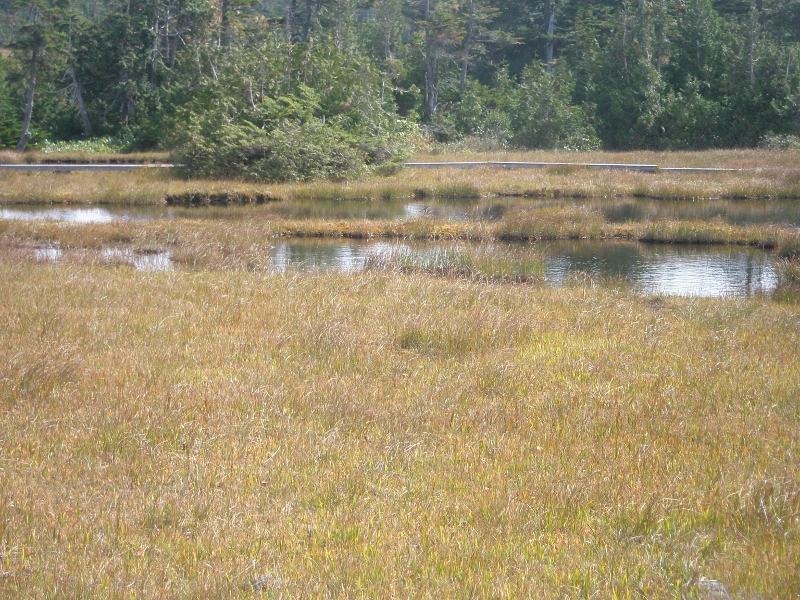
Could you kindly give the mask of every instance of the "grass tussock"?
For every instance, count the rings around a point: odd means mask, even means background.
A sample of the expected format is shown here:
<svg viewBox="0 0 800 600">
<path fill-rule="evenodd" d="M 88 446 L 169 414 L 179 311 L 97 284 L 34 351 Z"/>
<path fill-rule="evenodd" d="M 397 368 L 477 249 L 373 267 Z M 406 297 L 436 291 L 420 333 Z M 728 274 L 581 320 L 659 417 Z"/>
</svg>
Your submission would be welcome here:
<svg viewBox="0 0 800 600">
<path fill-rule="evenodd" d="M 651 243 L 688 244 L 728 244 L 745 245 L 773 249 L 784 240 L 789 241 L 795 237 L 789 232 L 782 232 L 778 227 L 761 226 L 740 227 L 721 222 L 710 221 L 661 221 L 643 225 L 637 237 L 640 241 Z"/>
<path fill-rule="evenodd" d="M 640 297 L 601 286 L 557 290 L 387 271 L 357 275 L 279 276 L 241 271 L 146 273 L 89 265 L 60 266 L 4 259 L 0 261 L 0 543 L 2 566 L 0 596 L 20 598 L 347 597 L 703 597 L 712 586 L 722 586 L 731 597 L 795 597 L 800 591 L 800 457 L 796 451 L 800 417 L 799 312 L 791 303 Z"/>
<path fill-rule="evenodd" d="M 663 166 L 709 166 L 747 169 L 742 172 L 718 173 L 644 173 L 574 169 L 503 170 L 491 168 L 463 169 L 405 169 L 386 177 L 375 176 L 352 182 L 322 182 L 252 186 L 239 181 L 181 180 L 162 170 L 119 173 L 0 173 L 0 203 L 82 203 L 161 204 L 167 196 L 196 192 L 209 195 L 248 189 L 276 198 L 329 200 L 358 199 L 436 198 L 506 196 L 598 198 L 616 196 L 634 196 L 659 198 L 800 198 L 800 154 L 794 152 L 749 150 L 745 151 L 686 153 L 565 154 L 559 153 L 491 154 L 478 156 L 448 155 L 438 157 L 420 156 L 414 160 L 524 160 L 584 162 L 653 162 Z"/>
<path fill-rule="evenodd" d="M 497 225 L 497 238 L 504 240 L 517 240 L 524 241 L 535 240 L 578 239 L 583 238 L 598 239 L 604 237 L 604 221 L 602 215 L 594 211 L 581 207 L 548 207 L 538 210 L 519 208 L 508 211 Z"/>
<path fill-rule="evenodd" d="M 800 259 L 796 256 L 793 258 L 784 258 L 779 262 L 778 266 L 779 284 L 774 294 L 775 300 L 796 304 L 800 304 Z"/>
<path fill-rule="evenodd" d="M 541 281 L 544 277 L 545 267 L 544 258 L 527 249 L 499 248 L 482 246 L 477 248 L 463 247 L 424 249 L 398 246 L 371 256 L 367 260 L 366 269 L 377 271 L 393 271 L 399 273 L 420 273 L 482 281 L 524 283 Z"/>
</svg>

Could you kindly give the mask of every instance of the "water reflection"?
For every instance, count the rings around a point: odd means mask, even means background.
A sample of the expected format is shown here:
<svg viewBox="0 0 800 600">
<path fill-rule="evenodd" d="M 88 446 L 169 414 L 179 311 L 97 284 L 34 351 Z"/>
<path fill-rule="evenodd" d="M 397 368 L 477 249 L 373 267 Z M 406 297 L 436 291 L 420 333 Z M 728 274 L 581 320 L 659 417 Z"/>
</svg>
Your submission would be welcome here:
<svg viewBox="0 0 800 600">
<path fill-rule="evenodd" d="M 746 201 L 706 200 L 690 201 L 623 198 L 607 199 L 556 199 L 507 198 L 488 200 L 464 198 L 419 201 L 397 200 L 301 200 L 277 202 L 259 206 L 203 207 L 198 208 L 157 206 L 135 207 L 81 207 L 17 206 L 0 208 L 0 220 L 55 220 L 79 223 L 105 223 L 120 220 L 193 219 L 256 220 L 281 218 L 296 219 L 351 220 L 359 219 L 388 220 L 427 218 L 449 221 L 480 220 L 495 221 L 501 219 L 511 207 L 534 211 L 554 207 L 585 207 L 602 215 L 606 221 L 616 223 L 658 220 L 716 220 L 736 225 L 764 225 L 769 224 L 800 227 L 800 202 L 788 200 L 750 200 Z"/>
<path fill-rule="evenodd" d="M 373 244 L 358 244 L 311 242 L 287 242 L 278 244 L 270 252 L 270 264 L 273 271 L 282 273 L 288 270 L 298 270 L 312 272 L 331 270 L 344 273 L 353 273 L 363 270 Z"/>
<path fill-rule="evenodd" d="M 528 256 L 542 256 L 545 264 L 545 284 L 559 287 L 570 284 L 580 275 L 587 274 L 595 278 L 624 280 L 636 290 L 645 294 L 708 297 L 751 297 L 773 291 L 779 282 L 771 254 L 762 250 L 725 247 L 681 246 L 658 246 L 621 242 L 585 242 L 581 241 L 516 246 L 515 251 L 519 261 Z M 298 240 L 281 243 L 272 250 L 270 258 L 273 271 L 284 272 L 290 269 L 312 272 L 328 270 L 350 273 L 363 271 L 371 258 L 385 254 L 400 256 L 418 255 L 420 263 L 426 262 L 432 255 L 445 249 L 445 244 L 404 244 L 336 242 Z M 465 247 L 447 246 L 452 254 Z M 505 258 L 514 260 L 513 254 Z"/>
<path fill-rule="evenodd" d="M 452 243 L 435 243 L 367 242 L 299 239 L 280 242 L 269 249 L 268 268 L 277 274 L 292 271 L 314 273 L 329 271 L 355 273 L 371 268 L 428 269 L 439 266 L 446 273 L 448 266 L 481 264 L 481 276 L 507 277 L 511 273 L 530 273 L 532 266 L 543 265 L 542 285 L 558 287 L 581 284 L 586 278 L 620 280 L 642 294 L 711 297 L 752 297 L 773 292 L 779 283 L 773 255 L 766 251 L 746 248 L 714 246 L 660 246 L 618 241 L 597 242 L 573 241 L 529 244 L 492 244 L 480 246 Z M 126 263 L 141 271 L 167 271 L 175 268 L 170 251 L 144 252 L 127 248 L 104 248 L 98 253 L 101 263 Z M 86 251 L 65 251 L 57 246 L 44 246 L 33 250 L 34 260 L 54 262 L 65 260 L 69 254 Z M 541 267 L 534 270 L 541 275 Z"/>
<path fill-rule="evenodd" d="M 48 247 L 36 248 L 34 251 L 34 256 L 37 261 L 49 262 L 60 260 L 63 256 L 63 250 L 56 246 L 46 246 Z"/>
<path fill-rule="evenodd" d="M 169 250 L 161 252 L 135 252 L 129 249 L 105 248 L 101 252 L 102 258 L 106 260 L 116 260 L 130 264 L 137 270 L 150 272 L 159 271 L 168 271 L 173 269 L 171 254 Z"/>
<path fill-rule="evenodd" d="M 771 254 L 760 250 L 725 247 L 679 246 L 660 246 L 618 242 L 562 242 L 549 245 L 545 252 L 549 257 L 546 266 L 546 277 L 554 286 L 566 285 L 577 273 L 588 273 L 595 277 L 618 278 L 628 281 L 635 289 L 645 294 L 709 297 L 749 297 L 773 291 L 779 282 Z"/>
<path fill-rule="evenodd" d="M 40 209 L 14 208 L 12 209 L 0 209 L 0 219 L 9 220 L 47 220 L 64 221 L 76 223 L 105 223 L 120 219 L 121 217 L 114 215 L 106 209 L 98 208 L 60 208 Z"/>
</svg>

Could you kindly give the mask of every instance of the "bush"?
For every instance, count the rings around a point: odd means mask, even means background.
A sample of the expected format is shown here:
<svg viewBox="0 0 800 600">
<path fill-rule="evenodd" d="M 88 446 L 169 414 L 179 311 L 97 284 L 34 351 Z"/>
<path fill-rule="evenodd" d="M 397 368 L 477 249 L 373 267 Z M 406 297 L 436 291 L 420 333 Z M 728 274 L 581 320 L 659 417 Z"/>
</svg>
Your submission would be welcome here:
<svg viewBox="0 0 800 600">
<path fill-rule="evenodd" d="M 289 120 L 279 122 L 273 130 L 263 130 L 250 125 L 231 125 L 224 127 L 215 135 L 208 137 L 196 136 L 175 153 L 174 160 L 181 165 L 184 173 L 190 176 L 216 178 L 236 178 L 257 182 L 280 181 L 306 181 L 316 179 L 347 179 L 356 177 L 362 173 L 365 167 L 367 156 L 355 147 L 355 143 L 336 127 L 313 121 L 301 124 Z"/>
<path fill-rule="evenodd" d="M 47 153 L 76 152 L 88 152 L 106 154 L 123 152 L 126 148 L 126 144 L 117 139 L 106 137 L 85 140 L 67 141 L 52 141 L 45 139 L 39 148 L 42 152 Z"/>
<path fill-rule="evenodd" d="M 510 111 L 511 116 L 512 143 L 517 146 L 530 149 L 547 149 L 588 150 L 596 148 L 600 145 L 596 135 L 581 107 L 571 105 L 571 95 L 574 84 L 568 74 L 547 74 L 539 64 L 532 64 L 524 69 L 519 87 L 514 90 L 514 97 Z"/>
<path fill-rule="evenodd" d="M 760 141 L 759 146 L 761 148 L 773 150 L 800 150 L 800 138 L 793 135 L 779 135 L 771 133 L 767 133 Z"/>
</svg>

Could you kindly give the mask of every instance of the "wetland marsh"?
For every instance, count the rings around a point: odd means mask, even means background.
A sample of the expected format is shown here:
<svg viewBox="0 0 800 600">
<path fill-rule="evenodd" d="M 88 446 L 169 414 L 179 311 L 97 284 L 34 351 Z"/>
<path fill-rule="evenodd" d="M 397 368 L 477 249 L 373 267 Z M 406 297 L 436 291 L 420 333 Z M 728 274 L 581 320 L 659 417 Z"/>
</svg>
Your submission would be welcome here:
<svg viewBox="0 0 800 600">
<path fill-rule="evenodd" d="M 724 589 L 730 598 L 796 597 L 800 591 L 800 278 L 797 273 L 798 199 L 702 199 L 505 197 L 483 192 L 475 197 L 354 198 L 343 184 L 337 198 L 306 199 L 301 185 L 280 201 L 252 207 L 142 207 L 119 201 L 146 180 L 131 173 L 113 201 L 100 205 L 3 205 L 0 216 L 0 596 L 29 598 L 318 597 L 518 598 L 523 597 L 709 598 L 709 590 Z M 221 183 L 163 181 L 159 176 L 146 185 L 218 187 Z M 780 154 L 780 170 L 797 172 L 796 164 Z"/>
</svg>

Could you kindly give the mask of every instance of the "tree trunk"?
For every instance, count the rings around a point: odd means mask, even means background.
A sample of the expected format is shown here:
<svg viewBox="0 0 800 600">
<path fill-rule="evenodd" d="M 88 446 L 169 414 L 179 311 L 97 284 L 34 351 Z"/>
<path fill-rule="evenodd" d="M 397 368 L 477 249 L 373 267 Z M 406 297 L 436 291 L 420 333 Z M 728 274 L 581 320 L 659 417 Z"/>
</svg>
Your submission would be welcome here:
<svg viewBox="0 0 800 600">
<path fill-rule="evenodd" d="M 425 58 L 426 114 L 429 119 L 435 113 L 438 103 L 439 81 L 439 63 L 441 55 L 441 49 L 432 26 L 429 21 L 431 14 L 431 0 L 426 0 L 425 9 Z"/>
<path fill-rule="evenodd" d="M 154 90 L 157 86 L 156 79 L 158 62 L 159 44 L 160 41 L 159 36 L 159 20 L 157 14 L 153 27 L 153 44 L 151 52 L 151 85 Z"/>
<path fill-rule="evenodd" d="M 17 145 L 16 150 L 21 152 L 25 150 L 26 145 L 31 136 L 29 129 L 32 117 L 36 79 L 36 73 L 40 42 L 37 35 L 34 41 L 30 66 L 30 71 L 29 86 L 23 123 L 22 135 Z"/>
<path fill-rule="evenodd" d="M 627 15 L 627 11 L 624 7 L 622 10 L 623 22 L 622 54 L 622 55 L 626 81 L 629 81 L 628 65 L 627 58 L 627 40 L 628 30 Z"/>
<path fill-rule="evenodd" d="M 291 4 L 286 7 L 286 28 L 290 43 L 294 43 L 296 36 L 296 16 L 297 0 L 292 0 Z"/>
<path fill-rule="evenodd" d="M 221 0 L 221 19 L 220 23 L 221 27 L 221 38 L 219 42 L 219 45 L 224 48 L 226 53 L 230 51 L 232 40 L 229 12 L 229 0 Z"/>
<path fill-rule="evenodd" d="M 554 51 L 554 32 L 556 5 L 555 0 L 545 0 L 545 28 L 547 36 L 545 47 L 545 56 L 546 72 L 551 74 L 552 68 L 553 57 Z"/>
<path fill-rule="evenodd" d="M 462 60 L 461 71 L 460 89 L 464 89 L 466 86 L 471 47 L 474 34 L 474 8 L 475 0 L 470 0 L 470 6 L 467 27 L 467 34 L 465 40 Z"/>
<path fill-rule="evenodd" d="M 752 89 L 755 85 L 755 68 L 756 58 L 755 58 L 757 25 L 756 12 L 755 6 L 751 6 L 750 15 L 750 37 L 749 60 L 749 82 Z"/>
<path fill-rule="evenodd" d="M 84 130 L 84 134 L 87 138 L 91 136 L 92 130 L 91 124 L 86 110 L 82 92 L 82 88 L 76 74 L 75 69 L 73 64 L 70 64 L 70 71 L 72 79 L 75 98 L 79 111 L 80 118 L 81 118 Z"/>
<path fill-rule="evenodd" d="M 662 68 L 663 62 L 664 45 L 665 39 L 666 13 L 665 0 L 660 0 L 658 17 L 655 24 L 657 41 L 657 46 L 656 50 L 657 54 L 656 59 L 656 64 L 657 70 L 660 74 Z"/>
<path fill-rule="evenodd" d="M 69 23 L 68 40 L 69 64 L 73 88 L 74 97 L 78 107 L 84 130 L 85 137 L 90 137 L 92 129 L 85 106 L 83 95 L 83 91 L 77 76 L 72 56 L 72 50 L 71 46 L 72 38 L 72 23 L 71 19 Z"/>
</svg>

